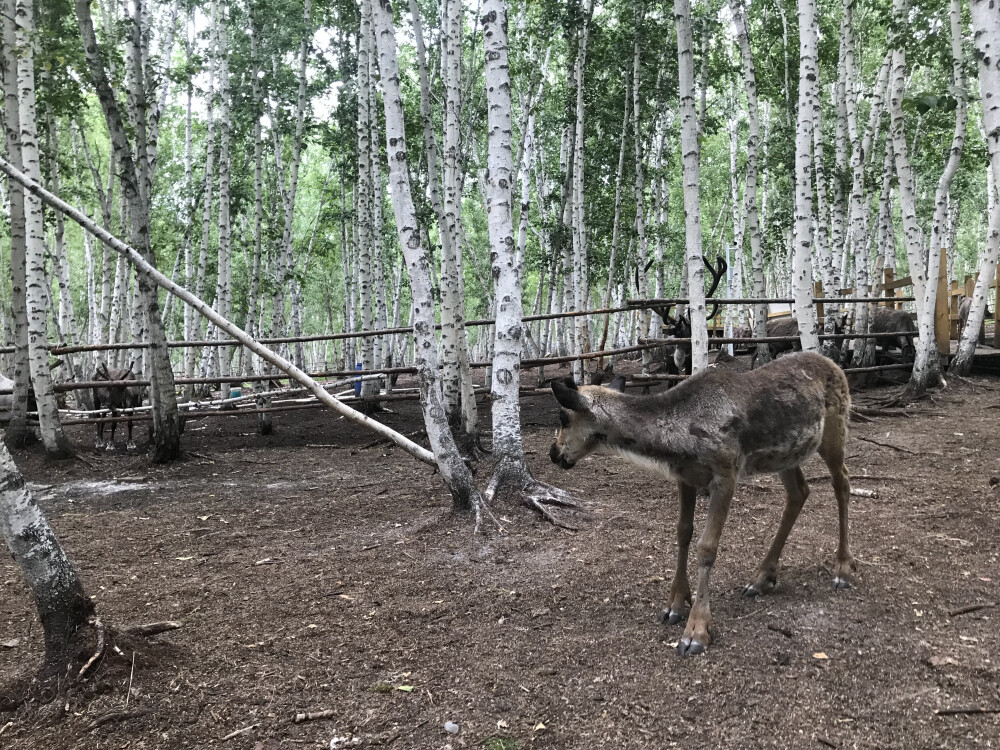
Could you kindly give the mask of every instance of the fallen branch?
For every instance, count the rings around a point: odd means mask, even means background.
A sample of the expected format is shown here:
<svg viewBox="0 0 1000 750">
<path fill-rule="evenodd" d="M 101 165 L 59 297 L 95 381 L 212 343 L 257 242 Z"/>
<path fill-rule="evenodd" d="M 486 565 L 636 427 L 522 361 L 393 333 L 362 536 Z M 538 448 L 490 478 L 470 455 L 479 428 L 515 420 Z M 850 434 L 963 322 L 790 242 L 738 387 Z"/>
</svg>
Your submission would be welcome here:
<svg viewBox="0 0 1000 750">
<path fill-rule="evenodd" d="M 923 454 L 902 447 L 865 437 L 856 434 L 852 436 L 859 440 L 884 447 L 890 448 L 894 450 L 912 455 L 921 455 Z"/>
<path fill-rule="evenodd" d="M 986 602 L 984 603 L 974 604 L 968 605 L 949 611 L 947 616 L 953 617 L 978 611 L 985 609 L 995 608 L 1000 606 L 1000 602 Z"/>
<path fill-rule="evenodd" d="M 768 630 L 770 630 L 781 634 L 787 638 L 791 638 L 795 635 L 790 629 L 774 624 L 768 623 L 766 626 Z"/>
<path fill-rule="evenodd" d="M 184 624 L 174 621 L 164 621 L 141 625 L 136 625 L 126 628 L 123 632 L 128 635 L 135 636 L 139 636 L 147 638 L 166 632 L 182 628 Z"/>
<path fill-rule="evenodd" d="M 852 496 L 870 499 L 878 499 L 878 494 L 877 490 L 862 488 L 858 488 L 852 486 L 850 490 L 850 495 Z"/>
<path fill-rule="evenodd" d="M 948 709 L 936 709 L 935 714 L 944 716 L 949 715 L 965 715 L 988 714 L 993 714 L 1000 713 L 1000 707 L 982 707 L 976 706 L 974 707 L 964 707 Z"/>
<path fill-rule="evenodd" d="M 304 712 L 296 713 L 293 718 L 293 723 L 298 724 L 309 721 L 331 718 L 335 716 L 335 712 L 332 710 L 322 710 L 324 711 L 312 712 Z"/>
<path fill-rule="evenodd" d="M 105 630 L 103 624 L 98 617 L 91 617 L 88 622 L 97 630 L 97 643 L 95 651 L 88 661 L 83 666 L 78 673 L 78 677 L 83 677 L 104 653 L 105 645 Z"/>
<path fill-rule="evenodd" d="M 0 727 L 0 735 L 3 735 L 9 728 L 13 726 L 14 722 L 13 721 L 9 721 L 2 727 Z"/>
<path fill-rule="evenodd" d="M 248 734 L 254 730 L 259 725 L 255 724 L 244 728 L 234 731 L 222 738 L 222 741 L 227 741 L 236 737 Z"/>
<path fill-rule="evenodd" d="M 137 710 L 133 711 L 113 711 L 102 715 L 94 720 L 87 726 L 85 731 L 91 731 L 105 724 L 123 721 L 144 716 L 150 712 L 146 710 Z"/>
</svg>

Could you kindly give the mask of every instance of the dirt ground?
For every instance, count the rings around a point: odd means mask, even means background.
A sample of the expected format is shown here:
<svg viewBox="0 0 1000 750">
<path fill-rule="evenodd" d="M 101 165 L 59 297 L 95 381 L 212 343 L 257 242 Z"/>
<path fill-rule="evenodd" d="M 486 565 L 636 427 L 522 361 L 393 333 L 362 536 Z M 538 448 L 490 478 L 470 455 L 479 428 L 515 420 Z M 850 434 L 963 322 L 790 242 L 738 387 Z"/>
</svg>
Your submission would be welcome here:
<svg viewBox="0 0 1000 750">
<path fill-rule="evenodd" d="M 1000 474 L 1000 380 L 978 377 L 952 386 L 900 416 L 853 424 L 848 463 L 855 487 L 878 495 L 854 498 L 851 513 L 853 550 L 860 563 L 854 589 L 834 591 L 829 571 L 836 542 L 836 506 L 823 464 L 815 457 L 805 468 L 813 492 L 786 548 L 775 592 L 753 601 L 740 598 L 777 526 L 784 496 L 776 476 L 753 477 L 739 487 L 713 576 L 714 643 L 702 657 L 679 658 L 673 649 L 682 629 L 658 623 L 675 563 L 676 488 L 615 458 L 590 457 L 568 473 L 555 468 L 546 455 L 558 419 L 554 401 L 542 395 L 522 402 L 529 463 L 536 476 L 576 493 L 594 513 L 576 532 L 554 527 L 520 506 L 498 510 L 503 528 L 474 535 L 470 521 L 449 515 L 450 496 L 430 469 L 323 410 L 277 415 L 275 435 L 261 438 L 249 416 L 190 422 L 184 440 L 188 460 L 161 468 L 123 452 L 96 453 L 91 428 L 69 428 L 83 459 L 45 464 L 35 450 L 14 455 L 107 622 L 117 626 L 171 619 L 184 627 L 102 660 L 92 681 L 49 703 L 35 701 L 0 715 L 2 750 L 233 748 L 255 750 L 350 747 L 519 749 L 536 748 L 1000 748 L 1000 713 L 937 715 L 938 709 L 1000 708 L 1000 609 L 954 610 L 1000 600 L 998 492 L 989 481 Z M 0 683 L 30 672 L 40 661 L 41 633 L 19 572 L 5 556 L 0 562 Z M 407 434 L 422 427 L 416 403 L 396 402 L 383 421 Z M 325 712 L 327 717 L 295 724 L 296 712 Z M 889 392 L 872 390 L 855 398 L 864 404 Z M 706 502 L 700 498 L 696 523 L 703 522 Z"/>
</svg>

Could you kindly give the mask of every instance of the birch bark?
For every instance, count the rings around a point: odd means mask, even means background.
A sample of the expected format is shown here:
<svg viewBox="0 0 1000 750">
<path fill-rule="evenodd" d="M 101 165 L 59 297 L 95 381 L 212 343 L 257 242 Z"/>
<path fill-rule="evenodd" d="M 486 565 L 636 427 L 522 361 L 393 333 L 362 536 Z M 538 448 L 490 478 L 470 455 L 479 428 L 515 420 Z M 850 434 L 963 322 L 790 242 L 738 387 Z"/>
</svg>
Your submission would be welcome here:
<svg viewBox="0 0 1000 750">
<path fill-rule="evenodd" d="M 415 363 L 418 368 L 425 425 L 439 469 L 452 494 L 455 510 L 475 513 L 478 521 L 482 499 L 469 470 L 460 454 L 448 424 L 443 395 L 437 371 L 437 350 L 434 335 L 435 318 L 429 266 L 423 250 L 409 182 L 403 109 L 391 6 L 387 0 L 374 0 L 372 6 L 378 50 L 386 120 L 386 141 L 389 160 L 389 181 L 399 241 L 406 258 L 413 298 L 416 351 Z"/>
<path fill-rule="evenodd" d="M 798 0 L 799 42 L 800 65 L 799 78 L 798 111 L 796 130 L 795 189 L 792 271 L 795 316 L 798 322 L 803 351 L 819 351 L 816 310 L 812 298 L 812 248 L 813 192 L 810 148 L 813 134 L 815 108 L 818 104 L 818 71 L 817 54 L 818 38 L 815 0 Z"/>
<path fill-rule="evenodd" d="M 62 430 L 48 360 L 47 340 L 48 284 L 45 266 L 44 226 L 41 201 L 30 193 L 24 195 L 25 241 L 25 300 L 27 308 L 29 368 L 38 409 L 40 435 L 47 455 L 53 458 L 64 458 L 72 455 L 71 447 Z M 34 65 L 34 12 L 31 0 L 17 0 L 14 20 L 17 50 L 17 83 L 19 94 L 20 149 L 25 174 L 36 182 L 42 182 L 36 123 Z"/>
<path fill-rule="evenodd" d="M 970 0 L 973 37 L 978 65 L 983 124 L 987 137 L 987 146 L 990 159 L 991 189 L 1000 184 L 1000 68 L 996 67 L 1000 55 L 1000 20 L 997 16 L 995 5 L 988 0 Z M 973 295 L 972 304 L 957 356 L 951 367 L 960 375 L 967 373 L 971 366 L 979 330 L 985 313 L 988 284 L 995 278 L 997 261 L 1000 254 L 1000 201 L 991 193 L 989 223 L 986 246 L 979 264 L 979 275 Z"/>
<path fill-rule="evenodd" d="M 698 142 L 699 130 L 696 108 L 690 0 L 674 0 L 674 16 L 677 34 L 681 131 L 681 146 L 683 162 L 683 189 L 684 195 L 687 274 L 689 289 L 689 317 L 691 328 L 692 371 L 696 373 L 707 366 L 708 337 L 706 315 L 699 194 L 700 150 Z"/>
<path fill-rule="evenodd" d="M 80 578 L 34 500 L 5 445 L 0 440 L 0 530 L 14 560 L 19 566 L 34 597 L 45 640 L 45 671 L 53 676 L 62 675 L 75 652 L 74 646 L 80 630 L 94 611 L 93 601 L 86 595 Z"/>
</svg>

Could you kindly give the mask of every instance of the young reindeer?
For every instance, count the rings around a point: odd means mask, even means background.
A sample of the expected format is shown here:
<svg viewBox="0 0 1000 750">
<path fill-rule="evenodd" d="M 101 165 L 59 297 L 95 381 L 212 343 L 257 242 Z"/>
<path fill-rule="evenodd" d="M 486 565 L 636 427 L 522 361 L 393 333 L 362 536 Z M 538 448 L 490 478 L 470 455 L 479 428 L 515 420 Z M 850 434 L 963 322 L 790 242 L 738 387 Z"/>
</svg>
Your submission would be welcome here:
<svg viewBox="0 0 1000 750">
<path fill-rule="evenodd" d="M 849 588 L 854 561 L 849 549 L 848 532 L 849 477 L 844 458 L 851 398 L 845 373 L 833 362 L 815 353 L 796 353 L 749 372 L 738 373 L 712 367 L 699 372 L 673 389 L 650 395 L 624 394 L 624 378 L 618 377 L 607 387 L 577 386 L 570 380 L 552 382 L 553 392 L 561 407 L 561 427 L 550 450 L 550 460 L 566 470 L 597 449 L 618 454 L 637 465 L 677 480 L 681 505 L 677 530 L 678 559 L 668 604 L 661 617 L 668 625 L 678 624 L 691 597 L 687 568 L 697 489 L 708 488 L 711 497 L 708 520 L 697 546 L 698 574 L 696 594 L 678 650 L 681 655 L 699 655 L 710 643 L 709 578 L 737 483 L 742 476 L 777 471 L 788 495 L 778 532 L 753 581 L 744 588 L 744 596 L 759 596 L 774 587 L 780 553 L 810 491 L 800 465 L 817 451 L 829 467 L 839 510 L 839 538 L 834 575 L 834 588 Z"/>
</svg>

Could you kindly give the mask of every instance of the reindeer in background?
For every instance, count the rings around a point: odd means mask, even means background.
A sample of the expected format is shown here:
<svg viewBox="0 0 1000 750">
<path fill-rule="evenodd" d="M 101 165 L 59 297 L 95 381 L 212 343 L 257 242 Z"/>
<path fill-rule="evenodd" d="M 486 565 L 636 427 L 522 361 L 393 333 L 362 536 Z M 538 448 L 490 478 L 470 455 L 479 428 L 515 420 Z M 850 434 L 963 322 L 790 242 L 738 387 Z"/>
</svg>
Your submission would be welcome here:
<svg viewBox="0 0 1000 750">
<path fill-rule="evenodd" d="M 692 350 L 690 342 L 676 344 L 668 344 L 660 349 L 666 369 L 669 374 L 692 374 Z M 675 317 L 671 316 L 672 302 L 662 306 L 651 306 L 652 310 L 662 318 L 664 331 L 669 338 L 690 338 L 692 332 L 690 320 L 682 313 L 678 313 Z M 716 267 L 712 265 L 706 257 L 701 257 L 712 279 L 711 287 L 706 294 L 706 298 L 711 298 L 728 269 L 726 261 L 719 255 L 716 259 Z M 719 303 L 714 303 L 706 319 L 711 320 L 718 314 L 720 307 Z M 638 267 L 636 273 L 636 284 L 638 289 Z"/>
<path fill-rule="evenodd" d="M 133 431 L 132 410 L 142 405 L 145 389 L 140 386 L 113 385 L 93 388 L 94 409 L 109 408 L 112 417 L 116 417 L 118 410 L 127 409 L 130 417 L 127 422 L 128 433 L 127 450 L 134 450 L 136 446 L 132 435 Z M 134 372 L 132 362 L 126 369 L 110 368 L 103 361 L 97 367 L 92 380 L 109 382 L 124 381 L 137 381 L 142 374 Z M 97 434 L 96 447 L 100 449 L 113 450 L 117 422 L 111 422 L 111 439 L 105 444 L 104 437 L 105 422 L 97 423 Z"/>
<path fill-rule="evenodd" d="M 737 483 L 743 476 L 776 471 L 788 495 L 778 531 L 753 581 L 744 588 L 745 597 L 766 593 L 776 585 L 779 556 L 810 491 L 800 465 L 817 451 L 829 468 L 839 511 L 839 539 L 834 570 L 834 588 L 849 588 L 854 561 L 849 548 L 848 517 L 850 486 L 845 457 L 851 400 L 846 375 L 833 361 L 811 352 L 789 355 L 753 371 L 739 373 L 716 367 L 706 368 L 674 388 L 650 395 L 624 394 L 625 378 L 617 377 L 608 386 L 578 386 L 570 379 L 552 382 L 553 393 L 560 406 L 560 429 L 550 450 L 550 460 L 566 470 L 596 450 L 620 455 L 638 466 L 677 480 L 681 507 L 677 529 L 678 561 L 663 619 L 669 626 L 681 622 L 692 598 L 687 569 L 697 490 L 707 488 L 711 496 L 708 519 L 697 546 L 698 574 L 696 593 L 678 649 L 681 655 L 698 655 L 709 645 L 712 622 L 709 599 L 709 579 Z"/>
</svg>

